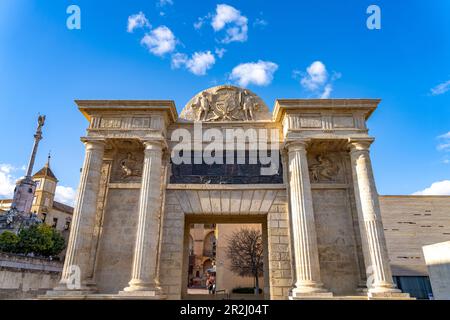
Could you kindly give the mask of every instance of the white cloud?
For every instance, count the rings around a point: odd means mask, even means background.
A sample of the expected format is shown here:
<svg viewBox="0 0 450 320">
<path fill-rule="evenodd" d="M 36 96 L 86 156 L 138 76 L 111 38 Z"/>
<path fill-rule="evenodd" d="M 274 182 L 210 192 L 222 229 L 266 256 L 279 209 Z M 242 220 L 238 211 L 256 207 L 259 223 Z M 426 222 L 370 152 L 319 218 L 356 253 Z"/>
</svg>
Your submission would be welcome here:
<svg viewBox="0 0 450 320">
<path fill-rule="evenodd" d="M 416 192 L 412 195 L 450 195 L 450 180 L 444 180 L 442 181 L 436 182 L 434 183 L 429 187 L 421 191 Z"/>
<path fill-rule="evenodd" d="M 245 42 L 248 37 L 248 21 L 247 17 L 243 16 L 240 11 L 233 7 L 225 4 L 219 4 L 216 8 L 216 12 L 212 19 L 211 24 L 215 32 L 219 32 L 225 28 L 226 36 L 222 41 L 223 43 L 238 42 Z M 201 27 L 202 23 L 201 24 L 197 24 L 197 26 Z"/>
<path fill-rule="evenodd" d="M 167 5 L 173 5 L 173 0 L 159 0 L 157 4 L 159 7 L 163 7 Z"/>
<path fill-rule="evenodd" d="M 434 96 L 443 94 L 450 90 L 450 80 L 449 80 L 445 82 L 440 84 L 435 87 L 431 89 L 431 94 Z"/>
<path fill-rule="evenodd" d="M 302 86 L 311 91 L 317 90 L 319 87 L 323 86 L 328 79 L 328 73 L 324 64 L 320 61 L 314 61 L 306 70 L 306 74 L 302 77 L 301 82 Z"/>
<path fill-rule="evenodd" d="M 437 149 L 439 151 L 450 151 L 450 142 L 446 143 L 442 143 L 438 144 Z"/>
<path fill-rule="evenodd" d="M 179 68 L 184 67 L 194 74 L 200 76 L 205 75 L 208 70 L 216 63 L 215 58 L 213 54 L 209 51 L 203 52 L 195 52 L 190 59 L 186 54 L 181 53 L 177 53 L 172 56 L 172 68 Z"/>
<path fill-rule="evenodd" d="M 223 48 L 217 48 L 215 49 L 215 53 L 219 58 L 223 58 L 223 57 L 227 50 Z"/>
<path fill-rule="evenodd" d="M 212 13 L 208 13 L 207 15 L 203 17 L 199 17 L 195 23 L 193 24 L 194 28 L 198 30 L 201 29 L 206 21 L 212 18 Z"/>
<path fill-rule="evenodd" d="M 172 31 L 167 27 L 165 26 L 161 26 L 148 33 L 142 38 L 141 43 L 142 44 L 147 47 L 150 52 L 158 56 L 162 56 L 168 53 L 173 52 L 176 46 L 176 39 Z"/>
<path fill-rule="evenodd" d="M 15 183 L 17 179 L 13 176 L 13 172 L 19 170 L 13 166 L 9 164 L 0 164 L 0 197 L 7 198 L 12 198 L 15 186 Z"/>
<path fill-rule="evenodd" d="M 258 18 L 256 18 L 253 24 L 254 27 L 259 27 L 263 28 L 267 26 L 268 24 L 268 22 L 266 20 Z"/>
<path fill-rule="evenodd" d="M 55 201 L 57 201 L 63 203 L 67 205 L 74 206 L 76 197 L 76 190 L 71 187 L 59 186 L 56 187 L 55 196 Z"/>
<path fill-rule="evenodd" d="M 448 132 L 442 135 L 438 136 L 439 139 L 450 139 L 450 132 Z"/>
<path fill-rule="evenodd" d="M 322 99 L 328 99 L 333 91 L 333 82 L 341 77 L 341 73 L 335 72 L 330 76 L 324 63 L 320 61 L 315 61 L 304 71 L 293 70 L 293 75 L 296 79 L 300 78 L 300 83 L 305 90 L 310 92 Z"/>
<path fill-rule="evenodd" d="M 446 133 L 441 135 L 436 138 L 439 139 L 443 142 L 440 142 L 437 146 L 437 150 L 440 151 L 450 151 L 450 132 L 448 132 Z"/>
<path fill-rule="evenodd" d="M 145 15 L 143 12 L 139 12 L 138 14 L 135 14 L 128 17 L 128 21 L 127 30 L 129 33 L 132 33 L 135 29 L 140 28 L 146 27 L 150 27 L 150 24 Z"/>
<path fill-rule="evenodd" d="M 273 79 L 274 74 L 278 68 L 278 65 L 272 62 L 268 61 L 261 61 L 256 62 L 246 63 L 240 64 L 233 69 L 229 78 L 233 81 L 237 82 L 240 86 L 245 87 L 251 84 L 261 86 L 265 86 L 271 83 Z"/>
<path fill-rule="evenodd" d="M 321 96 L 319 97 L 322 99 L 328 99 L 330 97 L 331 93 L 333 90 L 332 86 L 331 84 L 327 84 L 325 87 L 323 92 Z"/>
</svg>

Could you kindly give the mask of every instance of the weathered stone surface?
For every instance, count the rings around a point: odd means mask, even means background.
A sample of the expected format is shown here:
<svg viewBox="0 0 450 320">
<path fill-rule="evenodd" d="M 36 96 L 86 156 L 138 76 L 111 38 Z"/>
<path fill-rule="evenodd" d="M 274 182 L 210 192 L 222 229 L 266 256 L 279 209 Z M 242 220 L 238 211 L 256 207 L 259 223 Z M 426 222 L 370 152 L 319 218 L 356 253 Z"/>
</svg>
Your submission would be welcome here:
<svg viewBox="0 0 450 320">
<path fill-rule="evenodd" d="M 332 294 L 357 294 L 363 278 L 364 267 L 373 264 L 380 273 L 379 288 L 387 288 L 392 283 L 373 176 L 367 149 L 363 155 L 353 142 L 359 139 L 369 140 L 365 121 L 376 108 L 379 100 L 277 100 L 272 121 L 266 105 L 250 91 L 229 86 L 221 86 L 204 91 L 189 102 L 179 122 L 173 101 L 78 101 L 81 111 L 89 118 L 88 140 L 103 141 L 105 150 L 87 148 L 79 198 L 74 217 L 75 221 L 69 245 L 67 265 L 80 262 L 83 269 L 96 271 L 86 282 L 86 286 L 96 287 L 99 293 L 115 295 L 124 289 L 135 297 L 180 299 L 186 296 L 189 253 L 189 223 L 259 223 L 262 227 L 263 237 L 267 247 L 264 283 L 266 297 L 273 299 L 304 298 L 330 298 Z M 279 151 L 286 169 L 271 176 L 262 176 L 258 165 L 171 165 L 170 152 L 176 144 L 170 137 L 178 128 L 195 134 L 194 120 L 203 120 L 204 129 L 212 128 L 222 132 L 227 129 L 269 129 L 281 133 L 281 137 L 270 138 L 270 144 L 282 143 L 286 148 Z M 104 163 L 110 164 L 112 173 L 108 184 L 102 182 L 100 171 Z M 352 159 L 350 163 L 349 141 L 353 143 Z M 384 298 L 401 297 L 393 293 Z M 129 293 L 117 297 L 131 298 Z M 194 136 L 194 144 L 202 139 Z M 373 292 L 377 299 L 381 292 Z"/>
</svg>

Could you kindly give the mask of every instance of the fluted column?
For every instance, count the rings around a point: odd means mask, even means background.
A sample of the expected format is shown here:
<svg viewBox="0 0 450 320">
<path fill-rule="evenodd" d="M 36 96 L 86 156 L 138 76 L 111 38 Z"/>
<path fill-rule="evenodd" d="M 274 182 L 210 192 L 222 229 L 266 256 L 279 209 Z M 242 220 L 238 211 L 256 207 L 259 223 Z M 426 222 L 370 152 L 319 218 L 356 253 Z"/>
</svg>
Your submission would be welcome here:
<svg viewBox="0 0 450 320">
<path fill-rule="evenodd" d="M 350 141 L 350 151 L 352 167 L 353 180 L 357 205 L 358 215 L 362 223 L 360 223 L 362 240 L 366 244 L 362 246 L 364 250 L 369 251 L 364 253 L 365 261 L 367 276 L 372 285 L 369 289 L 369 294 L 386 293 L 400 293 L 393 282 L 392 276 L 382 222 L 378 195 L 374 179 L 372 167 L 369 153 L 369 149 L 373 139 L 357 140 Z"/>
<path fill-rule="evenodd" d="M 125 288 L 123 293 L 137 293 L 142 294 L 145 292 L 152 296 L 156 296 L 160 294 L 159 282 L 157 278 L 157 260 L 160 219 L 159 214 L 161 206 L 161 180 L 162 160 L 163 144 L 158 141 L 144 141 L 145 149 L 145 153 L 141 189 L 139 207 L 139 213 L 134 255 L 132 270 L 132 277 L 127 288 Z"/>
<path fill-rule="evenodd" d="M 104 140 L 94 140 L 84 139 L 85 149 L 85 156 L 78 190 L 78 194 L 71 224 L 71 228 L 61 280 L 59 286 L 54 290 L 82 291 L 86 290 L 90 291 L 95 289 L 91 279 L 89 279 L 91 267 L 90 253 L 92 244 L 92 237 L 94 230 L 98 195 L 100 186 L 101 170 L 103 159 L 105 144 Z M 73 278 L 78 276 L 79 279 Z"/>
<path fill-rule="evenodd" d="M 321 282 L 318 249 L 313 207 L 311 187 L 306 154 L 306 149 L 307 141 L 296 141 L 288 143 L 287 147 L 289 158 L 289 180 L 293 243 L 296 277 L 295 287 L 292 293 L 292 298 L 300 298 L 301 296 L 322 295 L 331 295 L 323 286 Z"/>
</svg>

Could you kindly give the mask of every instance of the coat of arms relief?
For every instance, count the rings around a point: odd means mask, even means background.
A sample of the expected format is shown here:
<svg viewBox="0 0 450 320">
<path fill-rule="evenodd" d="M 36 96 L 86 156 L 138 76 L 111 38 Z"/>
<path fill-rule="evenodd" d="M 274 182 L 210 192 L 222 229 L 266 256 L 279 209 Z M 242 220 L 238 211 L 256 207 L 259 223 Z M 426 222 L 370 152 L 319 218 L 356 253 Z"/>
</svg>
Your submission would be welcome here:
<svg viewBox="0 0 450 320">
<path fill-rule="evenodd" d="M 268 120 L 270 117 L 267 107 L 261 99 L 247 89 L 238 88 L 233 86 L 221 86 L 203 91 L 191 100 L 182 112 L 181 117 L 187 120 L 208 122 L 225 121 L 247 121 Z"/>
</svg>

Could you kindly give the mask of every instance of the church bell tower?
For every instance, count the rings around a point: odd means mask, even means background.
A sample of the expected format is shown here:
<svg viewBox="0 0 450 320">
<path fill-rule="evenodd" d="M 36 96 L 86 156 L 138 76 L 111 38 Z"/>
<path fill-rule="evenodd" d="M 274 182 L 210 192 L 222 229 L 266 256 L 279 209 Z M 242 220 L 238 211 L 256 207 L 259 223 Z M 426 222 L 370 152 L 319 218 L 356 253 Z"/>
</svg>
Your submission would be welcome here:
<svg viewBox="0 0 450 320">
<path fill-rule="evenodd" d="M 32 213 L 36 213 L 41 218 L 47 214 L 53 206 L 54 196 L 55 198 L 56 186 L 58 182 L 56 177 L 52 171 L 50 167 L 50 159 L 51 157 L 49 153 L 47 162 L 44 167 L 34 174 L 32 178 L 35 183 L 35 189 L 34 198 L 31 210 Z"/>
</svg>

